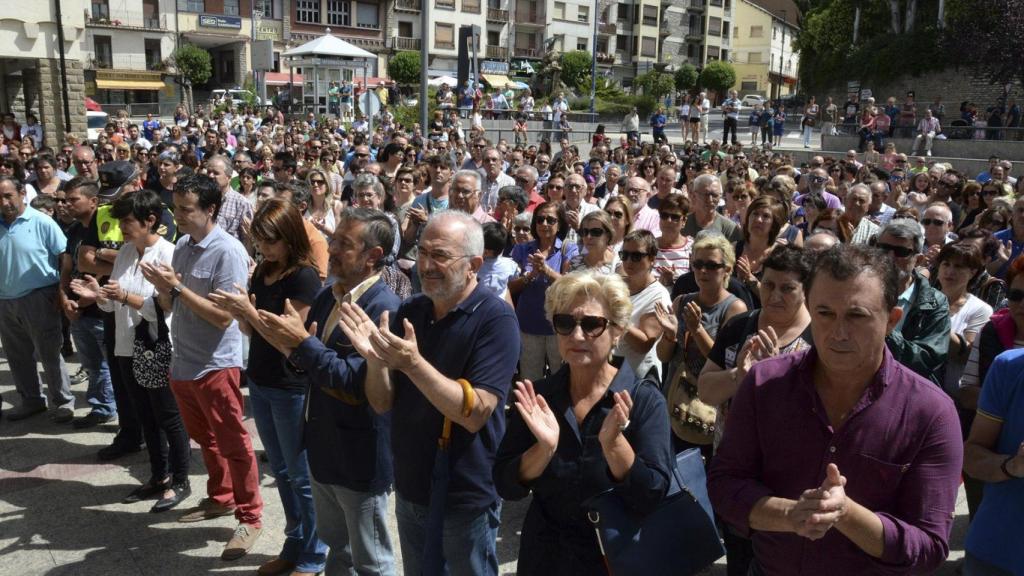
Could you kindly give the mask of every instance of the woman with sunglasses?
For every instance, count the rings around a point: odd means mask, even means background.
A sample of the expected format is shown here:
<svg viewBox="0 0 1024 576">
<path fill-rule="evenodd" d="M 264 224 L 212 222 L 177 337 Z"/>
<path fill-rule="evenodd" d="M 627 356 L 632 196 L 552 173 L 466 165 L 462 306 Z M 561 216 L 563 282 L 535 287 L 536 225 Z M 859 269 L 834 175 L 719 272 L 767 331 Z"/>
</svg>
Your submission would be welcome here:
<svg viewBox="0 0 1024 576">
<path fill-rule="evenodd" d="M 722 325 L 698 379 L 698 397 L 707 404 L 718 407 L 714 437 L 715 448 L 721 440 L 728 411 L 728 403 L 736 393 L 750 368 L 757 362 L 781 355 L 809 348 L 812 343 L 810 331 L 810 314 L 806 307 L 806 298 L 803 287 L 813 270 L 813 257 L 802 248 L 791 246 L 778 246 L 764 262 L 764 274 L 759 289 L 759 299 L 764 304 L 762 308 L 736 315 Z M 724 533 L 729 574 L 746 574 L 753 554 L 751 541 L 727 527 Z M 672 318 L 667 309 L 658 311 L 670 325 Z"/>
<path fill-rule="evenodd" d="M 520 356 L 520 374 L 524 379 L 536 380 L 544 377 L 546 365 L 552 373 L 557 372 L 562 361 L 557 341 L 543 312 L 543 306 L 546 290 L 564 273 L 568 271 L 568 264 L 578 252 L 577 244 L 562 242 L 569 228 L 564 211 L 558 203 L 549 201 L 538 206 L 534 212 L 531 227 L 533 240 L 526 244 L 514 246 L 510 257 L 515 260 L 522 272 L 521 276 L 509 281 L 508 288 L 516 303 L 516 313 L 522 334 L 522 348 Z"/>
<path fill-rule="evenodd" d="M 612 221 L 606 212 L 599 210 L 589 213 L 583 217 L 578 232 L 582 249 L 582 253 L 576 255 L 569 261 L 569 271 L 573 272 L 582 271 L 590 271 L 602 274 L 614 274 L 620 265 L 617 253 L 611 249 L 609 242 L 612 238 Z"/>
<path fill-rule="evenodd" d="M 716 233 L 698 239 L 694 246 L 690 262 L 698 288 L 697 292 L 681 295 L 673 302 L 671 314 L 663 308 L 657 316 L 664 335 L 657 343 L 657 358 L 668 364 L 669 386 L 689 390 L 691 397 L 696 398 L 697 379 L 713 346 L 720 327 L 733 316 L 747 311 L 746 304 L 726 289 L 735 261 L 733 248 L 726 238 Z M 674 434 L 674 445 L 676 453 L 692 447 L 700 447 L 709 458 L 715 428 L 697 427 L 686 421 L 686 414 L 681 411 L 671 417 Z"/>
<path fill-rule="evenodd" d="M 341 202 L 334 199 L 334 194 L 330 187 L 330 179 L 326 171 L 320 168 L 314 168 L 307 172 L 306 181 L 311 193 L 311 202 L 304 216 L 320 230 L 326 237 L 330 237 L 334 230 L 343 208 Z"/>
<path fill-rule="evenodd" d="M 496 454 L 493 476 L 498 493 L 507 500 L 520 500 L 532 494 L 532 501 L 522 526 L 517 571 L 521 575 L 603 574 L 607 572 L 592 525 L 587 520 L 587 500 L 600 493 L 614 489 L 629 510 L 642 515 L 654 510 L 666 493 L 673 464 L 665 401 L 655 383 L 635 373 L 628 363 L 618 367 L 608 362 L 609 354 L 628 329 L 631 309 L 627 285 L 617 276 L 580 272 L 564 276 L 549 288 L 545 303 L 546 319 L 554 325 L 558 347 L 566 363 L 542 381 L 519 381 L 514 392 L 516 409 L 508 416 L 508 427 Z"/>
<path fill-rule="evenodd" d="M 692 238 L 681 233 L 690 209 L 690 203 L 687 197 L 681 194 L 671 194 L 660 202 L 658 207 L 659 217 L 659 227 L 661 234 L 656 243 L 657 253 L 654 263 L 654 268 L 659 280 L 663 286 L 669 287 L 673 286 L 676 279 L 690 270 L 689 264 L 693 243 Z"/>
<path fill-rule="evenodd" d="M 653 273 L 658 251 L 656 240 L 651 232 L 637 229 L 626 236 L 619 254 L 621 261 L 621 271 L 629 289 L 632 310 L 630 322 L 621 340 L 613 353 L 613 363 L 620 364 L 625 360 L 636 374 L 653 378 L 661 382 L 661 367 L 655 346 L 661 336 L 661 328 L 655 313 L 655 305 L 661 305 L 667 309 L 671 302 L 668 290 Z"/>
<path fill-rule="evenodd" d="M 632 230 L 634 217 L 632 207 L 624 193 L 610 198 L 609 198 L 605 205 L 604 210 L 609 216 L 612 226 L 612 237 L 610 241 L 610 247 L 616 254 L 621 248 L 624 237 Z"/>
</svg>

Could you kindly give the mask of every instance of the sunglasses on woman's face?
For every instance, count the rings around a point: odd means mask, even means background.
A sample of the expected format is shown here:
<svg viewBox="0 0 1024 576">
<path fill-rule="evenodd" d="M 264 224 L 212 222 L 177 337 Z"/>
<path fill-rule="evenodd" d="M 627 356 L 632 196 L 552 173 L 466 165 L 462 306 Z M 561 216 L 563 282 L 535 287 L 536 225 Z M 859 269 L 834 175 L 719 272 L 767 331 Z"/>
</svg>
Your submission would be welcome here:
<svg viewBox="0 0 1024 576">
<path fill-rule="evenodd" d="M 689 263 L 692 270 L 699 271 L 716 271 L 725 268 L 726 265 L 722 262 L 709 261 L 705 260 L 693 260 Z"/>
<path fill-rule="evenodd" d="M 577 326 L 581 328 L 585 336 L 592 338 L 597 338 L 606 330 L 608 323 L 608 319 L 597 316 L 584 316 L 578 319 L 570 314 L 555 314 L 552 318 L 552 324 L 556 333 L 563 336 L 568 336 L 574 333 Z"/>
<path fill-rule="evenodd" d="M 581 228 L 578 232 L 580 238 L 585 238 L 589 237 L 598 238 L 605 236 L 605 230 L 602 228 Z"/>
<path fill-rule="evenodd" d="M 632 251 L 620 250 L 619 255 L 620 259 L 624 262 L 627 261 L 631 261 L 637 263 L 641 262 L 645 258 L 649 256 L 649 254 L 645 252 Z"/>
<path fill-rule="evenodd" d="M 539 216 L 536 220 L 537 224 L 542 225 L 554 225 L 558 224 L 558 218 L 551 216 Z"/>
</svg>

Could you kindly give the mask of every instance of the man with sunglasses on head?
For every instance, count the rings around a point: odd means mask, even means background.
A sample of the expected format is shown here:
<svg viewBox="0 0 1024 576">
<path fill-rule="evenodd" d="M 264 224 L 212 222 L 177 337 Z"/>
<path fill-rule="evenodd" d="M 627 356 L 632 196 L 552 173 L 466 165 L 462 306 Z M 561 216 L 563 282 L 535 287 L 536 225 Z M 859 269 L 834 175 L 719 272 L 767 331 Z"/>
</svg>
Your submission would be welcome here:
<svg viewBox="0 0 1024 576">
<path fill-rule="evenodd" d="M 419 242 L 418 273 L 423 292 L 404 302 L 394 315 L 383 316 L 377 324 L 357 304 L 343 304 L 341 326 L 357 352 L 367 360 L 365 390 L 367 401 L 378 415 L 391 411 L 391 445 L 394 461 L 397 520 L 405 574 L 434 574 L 446 569 L 453 576 L 497 576 L 496 540 L 502 506 L 495 489 L 492 470 L 496 449 L 505 430 L 504 406 L 515 369 L 520 342 L 519 329 L 513 310 L 487 287 L 478 283 L 476 276 L 483 262 L 484 238 L 480 225 L 466 214 L 449 210 L 430 219 Z M 449 437 L 441 454 L 438 437 Z"/>
<path fill-rule="evenodd" d="M 909 219 L 894 219 L 882 228 L 873 245 L 890 257 L 899 274 L 899 291 L 898 304 L 902 311 L 901 317 L 886 338 L 887 345 L 894 358 L 918 374 L 940 385 L 949 345 L 951 327 L 948 301 L 941 291 L 935 288 L 917 269 L 924 262 L 925 231 L 919 223 Z"/>
</svg>

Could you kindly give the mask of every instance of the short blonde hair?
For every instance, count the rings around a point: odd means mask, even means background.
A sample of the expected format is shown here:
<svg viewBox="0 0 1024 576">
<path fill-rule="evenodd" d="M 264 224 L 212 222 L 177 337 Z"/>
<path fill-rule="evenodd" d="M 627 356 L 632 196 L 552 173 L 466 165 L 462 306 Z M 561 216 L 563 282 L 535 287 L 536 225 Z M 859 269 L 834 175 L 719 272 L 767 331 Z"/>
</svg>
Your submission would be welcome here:
<svg viewBox="0 0 1024 576">
<path fill-rule="evenodd" d="M 552 284 L 546 291 L 545 304 L 545 314 L 550 321 L 556 313 L 567 313 L 570 307 L 582 297 L 597 300 L 605 307 L 609 322 L 622 328 L 629 327 L 632 308 L 628 287 L 619 275 L 596 274 L 589 271 L 580 271 L 564 275 Z"/>
<path fill-rule="evenodd" d="M 692 249 L 692 255 L 701 250 L 705 250 L 718 249 L 722 255 L 723 261 L 730 271 L 733 269 L 735 262 L 735 253 L 732 244 L 723 236 L 719 234 L 710 234 L 697 240 Z"/>
</svg>

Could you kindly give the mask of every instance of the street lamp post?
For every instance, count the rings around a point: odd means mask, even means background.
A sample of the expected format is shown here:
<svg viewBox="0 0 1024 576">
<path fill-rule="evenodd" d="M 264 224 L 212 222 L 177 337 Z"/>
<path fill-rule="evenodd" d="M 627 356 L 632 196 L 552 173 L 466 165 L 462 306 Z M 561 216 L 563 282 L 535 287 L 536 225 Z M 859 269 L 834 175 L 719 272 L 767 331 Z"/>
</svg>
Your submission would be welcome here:
<svg viewBox="0 0 1024 576">
<path fill-rule="evenodd" d="M 778 87 L 776 95 L 776 99 L 781 99 L 782 86 L 784 79 L 783 72 L 783 68 L 785 56 L 785 50 L 786 20 L 787 15 L 786 10 L 781 10 L 782 18 L 782 43 L 780 48 L 779 75 Z"/>
<path fill-rule="evenodd" d="M 592 115 L 596 113 L 596 76 L 598 25 L 598 21 L 600 16 L 599 11 L 599 0 L 594 0 L 594 15 L 593 36 L 592 51 L 591 76 L 590 111 Z M 593 115 L 590 120 L 593 121 Z"/>
</svg>

